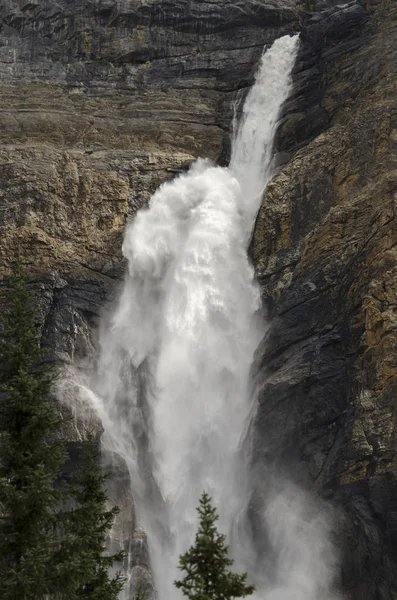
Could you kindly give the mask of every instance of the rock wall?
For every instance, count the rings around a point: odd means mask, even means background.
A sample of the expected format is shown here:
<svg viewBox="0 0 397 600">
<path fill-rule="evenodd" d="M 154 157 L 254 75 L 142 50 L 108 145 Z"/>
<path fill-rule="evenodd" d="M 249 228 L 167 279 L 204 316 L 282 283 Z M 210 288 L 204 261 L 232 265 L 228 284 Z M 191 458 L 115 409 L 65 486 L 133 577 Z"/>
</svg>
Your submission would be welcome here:
<svg viewBox="0 0 397 600">
<path fill-rule="evenodd" d="M 297 91 L 286 107 L 277 145 L 287 161 L 268 187 L 256 225 L 251 249 L 271 325 L 261 350 L 260 403 L 256 426 L 256 459 L 270 455 L 281 468 L 289 469 L 343 509 L 343 589 L 358 600 L 391 599 L 397 595 L 397 414 L 395 401 L 397 389 L 397 322 L 396 317 L 397 259 L 397 127 L 395 98 L 397 89 L 397 7 L 393 1 L 376 5 L 314 15 L 304 25 L 301 57 L 296 70 Z"/>
<path fill-rule="evenodd" d="M 86 267 L 102 273 L 110 271 L 120 259 L 120 236 L 127 216 L 132 216 L 162 181 L 200 154 L 214 158 L 219 157 L 223 138 L 229 127 L 231 100 L 237 90 L 251 83 L 254 69 L 265 43 L 271 43 L 280 32 L 295 22 L 295 12 L 285 1 L 286 9 L 277 8 L 277 3 L 248 1 L 228 7 L 228 3 L 140 1 L 54 1 L 26 2 L 7 0 L 1 5 L 0 60 L 1 201 L 3 208 L 1 257 L 3 266 L 7 263 L 8 249 L 18 244 L 25 248 L 35 268 L 46 271 L 59 264 L 65 272 Z"/>
<path fill-rule="evenodd" d="M 254 432 L 256 464 L 271 456 L 280 469 L 294 468 L 296 476 L 341 507 L 344 515 L 341 546 L 346 549 L 342 578 L 345 596 L 360 600 L 389 600 L 397 596 L 396 410 L 393 401 L 396 390 L 396 229 L 394 225 L 397 184 L 397 115 L 395 105 L 397 86 L 397 7 L 392 0 L 363 0 L 340 7 L 334 0 L 263 0 L 215 1 L 108 0 L 4 0 L 0 8 L 0 270 L 6 272 L 18 246 L 26 255 L 42 308 L 43 340 L 64 366 L 94 353 L 96 328 L 103 306 L 116 291 L 123 271 L 120 248 L 124 225 L 157 187 L 199 155 L 226 162 L 232 102 L 250 86 L 263 46 L 286 32 L 301 30 L 302 45 L 295 73 L 295 93 L 286 105 L 277 140 L 276 175 L 267 190 L 252 239 L 251 251 L 271 326 L 258 354 L 259 410 Z M 115 537 L 131 547 L 134 564 L 145 569 L 148 561 L 140 531 L 134 533 L 133 502 L 126 491 L 124 466 L 119 464 L 115 497 L 124 510 L 125 530 L 116 527 Z M 69 439 L 77 444 L 94 415 L 77 401 L 72 385 L 67 394 L 77 418 Z"/>
</svg>

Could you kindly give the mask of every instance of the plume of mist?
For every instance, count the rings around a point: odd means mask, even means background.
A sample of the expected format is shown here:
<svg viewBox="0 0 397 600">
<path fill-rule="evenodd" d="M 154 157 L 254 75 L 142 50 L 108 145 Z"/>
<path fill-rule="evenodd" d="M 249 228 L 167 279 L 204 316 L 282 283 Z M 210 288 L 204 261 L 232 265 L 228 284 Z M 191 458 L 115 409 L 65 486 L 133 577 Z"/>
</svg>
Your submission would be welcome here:
<svg viewBox="0 0 397 600">
<path fill-rule="evenodd" d="M 263 514 L 264 524 L 267 530 L 273 569 L 269 576 L 268 584 L 262 596 L 263 600 L 336 600 L 334 589 L 337 558 L 332 539 L 333 515 L 329 508 L 308 492 L 290 482 L 284 481 L 276 486 L 276 491 L 270 497 Z"/>
</svg>

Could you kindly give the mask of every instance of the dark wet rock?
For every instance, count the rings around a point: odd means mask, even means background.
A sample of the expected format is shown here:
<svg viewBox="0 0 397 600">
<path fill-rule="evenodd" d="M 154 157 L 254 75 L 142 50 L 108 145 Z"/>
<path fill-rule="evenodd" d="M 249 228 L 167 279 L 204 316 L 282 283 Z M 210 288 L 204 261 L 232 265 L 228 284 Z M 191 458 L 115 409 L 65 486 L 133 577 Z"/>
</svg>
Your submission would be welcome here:
<svg viewBox="0 0 397 600">
<path fill-rule="evenodd" d="M 332 107 L 326 105 L 324 101 L 327 91 L 335 79 L 341 78 L 337 63 L 366 44 L 366 31 L 362 29 L 369 17 L 369 13 L 360 2 L 353 1 L 342 6 L 338 4 L 332 8 L 327 7 L 314 13 L 302 15 L 301 48 L 294 71 L 294 90 L 284 108 L 282 121 L 276 139 L 276 146 L 279 151 L 287 151 L 296 150 L 309 142 L 327 128 L 335 111 L 341 107 L 346 98 L 342 95 L 335 97 Z M 359 77 L 352 79 L 351 86 L 361 86 Z M 348 93 L 354 96 L 354 90 L 350 89 Z"/>
<path fill-rule="evenodd" d="M 395 138 L 395 90 L 397 83 L 397 5 L 386 1 L 377 7 L 369 2 L 314 14 L 304 27 L 302 53 L 296 68 L 296 92 L 286 105 L 277 146 L 291 155 L 268 187 L 257 222 L 251 250 L 270 319 L 270 329 L 259 351 L 259 406 L 255 431 L 255 447 L 259 462 L 268 456 L 287 475 L 311 486 L 341 509 L 340 546 L 343 550 L 342 584 L 348 598 L 369 600 L 394 598 L 397 589 L 396 514 L 397 449 L 395 396 L 397 389 L 396 343 L 397 335 L 395 315 L 397 282 L 396 259 L 397 228 L 395 224 L 397 177 L 397 156 Z M 323 118 L 309 118 L 321 107 Z M 310 104 L 312 85 L 315 102 Z M 300 126 L 307 119 L 308 127 Z"/>
</svg>

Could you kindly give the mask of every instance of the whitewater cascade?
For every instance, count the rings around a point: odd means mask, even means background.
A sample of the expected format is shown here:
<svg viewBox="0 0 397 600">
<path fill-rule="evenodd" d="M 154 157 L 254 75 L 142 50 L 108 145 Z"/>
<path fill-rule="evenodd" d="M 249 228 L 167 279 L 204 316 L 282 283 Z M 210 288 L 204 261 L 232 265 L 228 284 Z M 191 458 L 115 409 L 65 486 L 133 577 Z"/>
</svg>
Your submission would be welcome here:
<svg viewBox="0 0 397 600">
<path fill-rule="evenodd" d="M 219 529 L 227 534 L 236 569 L 248 569 L 250 581 L 257 584 L 257 597 L 275 600 L 325 600 L 331 579 L 330 554 L 324 522 L 311 520 L 298 492 L 285 491 L 262 513 L 276 554 L 271 580 L 258 563 L 246 522 L 249 484 L 242 447 L 254 405 L 249 376 L 254 354 L 263 332 L 259 291 L 247 255 L 247 246 L 262 194 L 271 173 L 272 147 L 280 110 L 290 91 L 292 71 L 299 43 L 298 36 L 284 36 L 263 54 L 254 85 L 245 99 L 239 126 L 234 129 L 230 168 L 218 168 L 206 160 L 198 160 L 187 173 L 162 185 L 127 228 L 122 251 L 128 262 L 128 271 L 118 306 L 101 336 L 101 352 L 96 371 L 84 390 L 100 414 L 105 430 L 103 441 L 106 448 L 122 456 L 128 465 L 139 522 L 147 533 L 153 572 L 160 600 L 171 600 L 181 596 L 172 583 L 178 576 L 178 556 L 191 545 L 197 526 L 196 506 L 203 489 L 209 493 L 220 514 Z"/>
</svg>

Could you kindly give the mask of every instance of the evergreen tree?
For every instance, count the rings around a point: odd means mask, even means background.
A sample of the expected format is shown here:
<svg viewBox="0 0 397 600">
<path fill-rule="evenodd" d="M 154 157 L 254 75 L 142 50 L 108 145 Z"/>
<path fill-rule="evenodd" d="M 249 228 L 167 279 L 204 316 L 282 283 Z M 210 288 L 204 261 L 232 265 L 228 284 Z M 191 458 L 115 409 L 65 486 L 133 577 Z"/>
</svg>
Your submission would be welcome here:
<svg viewBox="0 0 397 600">
<path fill-rule="evenodd" d="M 217 511 L 212 507 L 210 497 L 204 492 L 201 497 L 198 512 L 200 517 L 199 528 L 195 538 L 195 543 L 185 554 L 180 557 L 179 568 L 187 573 L 181 581 L 175 581 L 175 586 L 181 589 L 183 594 L 191 600 L 229 600 L 233 598 L 244 597 L 253 593 L 255 589 L 253 585 L 247 585 L 247 574 L 239 574 L 233 573 L 227 569 L 233 564 L 233 560 L 228 557 L 228 549 L 225 543 L 225 536 L 218 532 L 215 524 L 218 519 Z"/>
<path fill-rule="evenodd" d="M 19 261 L 4 297 L 4 309 L 0 317 L 3 328 L 0 332 L 0 597 L 4 600 L 41 600 L 47 592 L 52 575 L 50 566 L 58 543 L 55 533 L 56 507 L 60 499 L 60 492 L 54 488 L 54 483 L 66 458 L 64 446 L 56 440 L 63 421 L 52 400 L 51 391 L 54 375 L 40 347 L 38 331 L 35 325 L 36 308 L 32 296 L 27 290 L 24 272 Z"/>
<path fill-rule="evenodd" d="M 111 555 L 106 555 L 106 538 L 115 517 L 119 511 L 117 507 L 106 509 L 107 495 L 104 485 L 110 474 L 102 472 L 95 440 L 91 433 L 84 445 L 84 450 L 81 462 L 73 478 L 72 495 L 75 506 L 61 515 L 63 543 L 59 551 L 58 561 L 57 586 L 61 591 L 60 597 L 69 600 L 116 600 L 124 584 L 124 579 L 118 571 L 112 579 L 108 571 L 124 558 L 123 552 Z"/>
</svg>

